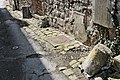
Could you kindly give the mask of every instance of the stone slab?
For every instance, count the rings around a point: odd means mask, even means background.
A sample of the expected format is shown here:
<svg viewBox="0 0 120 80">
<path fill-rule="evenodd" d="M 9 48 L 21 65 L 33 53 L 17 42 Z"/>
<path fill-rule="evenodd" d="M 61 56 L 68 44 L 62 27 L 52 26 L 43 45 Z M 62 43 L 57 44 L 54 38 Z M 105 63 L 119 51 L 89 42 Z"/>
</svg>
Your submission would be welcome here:
<svg viewBox="0 0 120 80">
<path fill-rule="evenodd" d="M 70 78 L 68 79 L 73 80 L 77 80 L 77 79 L 76 75 L 72 75 L 68 77 Z"/>
<path fill-rule="evenodd" d="M 72 69 L 67 69 L 63 71 L 64 74 L 68 76 L 73 74 L 74 72 L 73 73 Z"/>
<path fill-rule="evenodd" d="M 76 63 L 77 63 L 77 60 L 73 60 L 68 64 L 71 66 Z"/>
<path fill-rule="evenodd" d="M 82 64 L 82 68 L 88 75 L 92 76 L 98 72 L 102 67 L 108 63 L 107 61 L 110 59 L 110 55 L 112 52 L 108 47 L 102 44 L 97 44 L 90 52 L 88 56 L 84 62 Z"/>
<path fill-rule="evenodd" d="M 113 67 L 116 71 L 120 72 L 120 55 L 119 55 L 115 57 L 114 58 Z"/>
<path fill-rule="evenodd" d="M 73 63 L 72 68 L 75 68 L 79 66 L 80 62 L 78 62 L 74 64 Z"/>
<path fill-rule="evenodd" d="M 60 36 L 50 37 L 45 39 L 46 41 L 50 43 L 50 44 L 54 46 L 57 46 L 73 41 L 71 40 L 67 37 L 64 35 L 58 35 Z"/>
<path fill-rule="evenodd" d="M 93 0 L 93 21 L 94 23 L 104 26 L 104 27 L 107 27 L 107 28 L 113 28 L 113 26 L 112 27 L 111 14 L 109 13 L 107 8 L 109 8 L 109 9 L 112 7 L 110 6 L 110 0 Z M 108 7 L 106 8 L 106 7 Z"/>
</svg>

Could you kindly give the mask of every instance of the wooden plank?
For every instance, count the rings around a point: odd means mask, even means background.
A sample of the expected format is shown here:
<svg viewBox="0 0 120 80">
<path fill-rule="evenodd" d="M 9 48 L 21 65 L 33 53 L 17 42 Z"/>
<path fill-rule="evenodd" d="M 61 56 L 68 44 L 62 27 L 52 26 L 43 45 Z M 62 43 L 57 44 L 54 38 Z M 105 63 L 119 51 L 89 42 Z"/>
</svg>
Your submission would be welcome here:
<svg viewBox="0 0 120 80">
<path fill-rule="evenodd" d="M 32 12 L 35 13 L 36 13 L 42 16 L 44 15 L 44 7 L 43 0 L 32 0 Z"/>
<path fill-rule="evenodd" d="M 35 8 L 37 8 L 36 4 L 37 0 L 31 0 L 32 2 L 32 11 L 33 15 L 35 13 L 37 13 L 37 9 Z"/>
<path fill-rule="evenodd" d="M 110 0 L 93 0 L 93 22 L 100 25 L 104 27 L 111 28 L 113 28 L 112 24 L 111 17 L 110 13 L 109 13 L 107 8 L 110 8 Z"/>
<path fill-rule="evenodd" d="M 19 10 L 19 0 L 14 0 L 14 10 Z"/>
</svg>

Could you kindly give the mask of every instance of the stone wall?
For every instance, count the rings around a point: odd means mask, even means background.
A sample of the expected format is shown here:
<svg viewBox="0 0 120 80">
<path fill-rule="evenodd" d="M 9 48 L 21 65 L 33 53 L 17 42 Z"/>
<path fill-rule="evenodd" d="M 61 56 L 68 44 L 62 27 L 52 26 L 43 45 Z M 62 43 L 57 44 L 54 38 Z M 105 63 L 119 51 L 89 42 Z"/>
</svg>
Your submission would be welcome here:
<svg viewBox="0 0 120 80">
<path fill-rule="evenodd" d="M 43 2 L 45 9 L 45 16 L 46 14 L 49 18 L 51 26 L 52 26 L 61 30 L 68 34 L 73 36 L 78 40 L 84 42 L 88 41 L 87 40 L 87 35 L 86 30 L 89 25 L 89 21 L 90 23 L 89 18 L 91 21 L 89 14 L 90 16 L 90 13 L 91 9 L 89 9 L 91 6 L 91 1 L 87 0 L 47 0 L 43 1 Z"/>
<path fill-rule="evenodd" d="M 30 10 L 34 13 L 36 13 L 40 15 L 41 16 L 45 16 L 45 15 L 49 17 L 49 22 L 52 27 L 57 28 L 66 33 L 67 34 L 68 34 L 74 37 L 78 40 L 84 43 L 85 42 L 87 41 L 87 35 L 86 31 L 88 27 L 89 25 L 90 27 L 91 17 L 91 12 L 92 12 L 91 8 L 92 4 L 91 6 L 91 0 L 19 0 L 20 10 L 21 8 L 22 7 L 27 5 L 31 5 L 32 9 Z"/>
</svg>

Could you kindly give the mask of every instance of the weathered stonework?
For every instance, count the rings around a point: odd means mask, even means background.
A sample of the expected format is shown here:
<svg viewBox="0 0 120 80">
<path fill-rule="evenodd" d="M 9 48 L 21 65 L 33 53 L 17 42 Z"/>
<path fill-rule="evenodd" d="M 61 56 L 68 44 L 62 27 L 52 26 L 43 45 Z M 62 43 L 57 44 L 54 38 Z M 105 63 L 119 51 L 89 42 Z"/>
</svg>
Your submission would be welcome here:
<svg viewBox="0 0 120 80">
<path fill-rule="evenodd" d="M 98 72 L 108 61 L 110 58 L 110 54 L 112 53 L 110 49 L 104 45 L 102 44 L 97 44 L 91 51 L 86 59 L 82 64 L 81 69 L 83 69 L 85 72 L 86 73 L 90 76 L 92 76 Z"/>
<path fill-rule="evenodd" d="M 90 18 L 88 17 L 89 13 L 88 10 L 91 5 L 91 0 L 87 1 L 89 0 L 17 0 L 19 1 L 17 7 L 18 5 L 21 11 L 22 7 L 28 6 L 31 7 L 31 12 L 34 14 L 39 14 L 41 16 L 47 16 L 49 18 L 49 22 L 52 27 L 57 28 L 66 33 L 74 37 L 78 40 L 84 43 L 85 41 L 86 43 L 87 39 L 86 26 L 91 25 L 88 23 L 90 23 L 88 19 Z"/>
<path fill-rule="evenodd" d="M 49 22 L 51 26 L 56 27 L 54 28 L 58 28 L 68 34 L 73 36 L 78 40 L 84 43 L 85 42 L 87 41 L 87 35 L 85 25 L 86 25 L 88 24 L 84 22 L 86 22 L 85 19 L 86 21 L 85 17 L 86 19 L 85 13 L 86 15 L 86 10 L 87 6 L 89 6 L 91 5 L 87 3 L 91 3 L 86 1 L 88 0 L 69 0 L 71 1 L 67 0 L 57 0 L 51 1 L 53 0 L 48 0 L 46 1 L 42 1 L 44 2 L 45 10 L 45 16 L 46 14 L 49 18 L 50 22 Z"/>
</svg>

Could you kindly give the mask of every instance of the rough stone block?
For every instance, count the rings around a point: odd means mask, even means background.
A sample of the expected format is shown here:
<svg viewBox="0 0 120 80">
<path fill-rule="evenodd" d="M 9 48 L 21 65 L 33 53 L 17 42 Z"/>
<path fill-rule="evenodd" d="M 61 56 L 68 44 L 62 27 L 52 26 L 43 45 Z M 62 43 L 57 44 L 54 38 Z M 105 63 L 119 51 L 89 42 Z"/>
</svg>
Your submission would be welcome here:
<svg viewBox="0 0 120 80">
<path fill-rule="evenodd" d="M 64 26 L 65 25 L 65 21 L 63 19 L 59 18 L 57 18 L 57 24 L 62 25 L 60 26 Z"/>
<path fill-rule="evenodd" d="M 67 69 L 67 67 L 59 67 L 60 72 L 61 71 Z"/>
<path fill-rule="evenodd" d="M 78 60 L 72 60 L 69 64 L 70 66 L 78 62 L 76 61 Z"/>
<path fill-rule="evenodd" d="M 64 55 L 68 53 L 64 51 L 61 51 L 63 52 L 59 52 Z"/>
<path fill-rule="evenodd" d="M 90 52 L 90 53 L 87 57 L 85 61 L 82 63 L 81 68 L 90 76 L 94 75 L 96 73 L 106 64 L 107 64 L 108 59 L 109 60 L 111 52 L 112 53 L 110 49 L 104 45 L 102 44 L 97 44 Z"/>
<path fill-rule="evenodd" d="M 100 77 L 96 77 L 96 78 L 93 79 L 95 80 L 104 80 Z"/>
<path fill-rule="evenodd" d="M 75 27 L 74 32 L 75 32 L 75 36 L 78 40 L 82 42 L 86 42 L 87 40 L 87 34 L 85 30 L 84 23 L 83 19 L 84 21 L 84 14 L 81 14 L 75 11 L 73 13 L 73 19 L 75 20 L 74 23 Z"/>
<path fill-rule="evenodd" d="M 120 72 L 120 55 L 119 55 L 115 57 L 114 58 L 113 67 L 116 71 Z"/>
<path fill-rule="evenodd" d="M 115 78 L 120 79 L 120 72 L 116 72 L 110 75 L 111 78 Z"/>
<path fill-rule="evenodd" d="M 73 63 L 72 68 L 75 68 L 79 66 L 80 62 L 78 62 L 74 64 Z"/>
<path fill-rule="evenodd" d="M 56 46 L 62 45 L 71 41 L 67 36 L 63 35 L 58 35 L 60 36 L 46 38 L 45 40 L 51 44 L 51 45 Z"/>
<path fill-rule="evenodd" d="M 73 69 L 67 69 L 63 71 L 64 74 L 68 76 L 74 73 L 72 70 Z"/>
<path fill-rule="evenodd" d="M 110 78 L 107 79 L 110 80 L 120 80 L 120 79 Z"/>
<path fill-rule="evenodd" d="M 81 64 L 85 61 L 86 57 L 82 57 L 78 60 L 80 63 Z"/>
<path fill-rule="evenodd" d="M 68 77 L 70 78 L 68 79 L 73 80 L 77 80 L 77 79 L 76 75 L 72 75 Z"/>
</svg>

